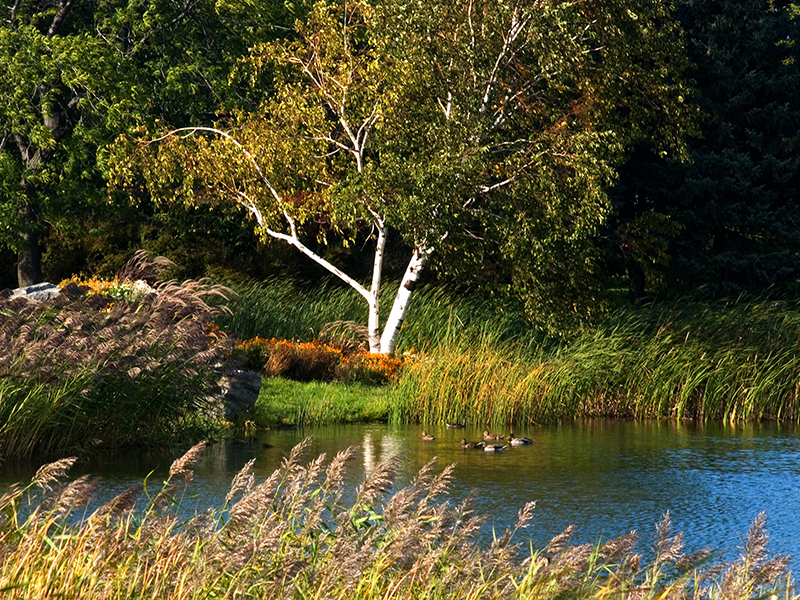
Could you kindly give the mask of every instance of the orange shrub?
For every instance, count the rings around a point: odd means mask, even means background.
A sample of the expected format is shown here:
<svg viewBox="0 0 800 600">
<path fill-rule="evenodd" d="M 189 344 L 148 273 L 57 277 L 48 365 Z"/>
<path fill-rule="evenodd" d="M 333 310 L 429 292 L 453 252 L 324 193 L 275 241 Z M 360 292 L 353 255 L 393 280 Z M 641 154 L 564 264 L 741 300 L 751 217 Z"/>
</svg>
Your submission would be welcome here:
<svg viewBox="0 0 800 600">
<path fill-rule="evenodd" d="M 269 376 L 279 376 L 302 381 L 323 380 L 354 381 L 373 384 L 384 384 L 396 380 L 406 360 L 401 358 L 363 352 L 345 353 L 340 349 L 329 344 L 316 341 L 302 343 L 289 340 L 268 339 L 257 337 L 237 343 L 236 351 L 247 358 L 246 368 L 255 369 Z"/>
<path fill-rule="evenodd" d="M 374 384 L 384 384 L 396 380 L 405 363 L 404 359 L 381 354 L 357 353 L 349 356 L 344 359 L 337 370 L 337 379 L 345 381 L 356 381 Z"/>
</svg>

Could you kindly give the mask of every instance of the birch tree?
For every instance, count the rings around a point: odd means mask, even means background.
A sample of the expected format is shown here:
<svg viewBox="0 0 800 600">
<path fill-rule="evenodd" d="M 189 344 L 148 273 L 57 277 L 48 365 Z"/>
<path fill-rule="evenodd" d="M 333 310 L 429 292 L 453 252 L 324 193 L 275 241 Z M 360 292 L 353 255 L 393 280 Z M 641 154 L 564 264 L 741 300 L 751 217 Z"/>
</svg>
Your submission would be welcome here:
<svg viewBox="0 0 800 600">
<path fill-rule="evenodd" d="M 352 0 L 316 2 L 306 22 L 296 24 L 294 40 L 255 46 L 243 69 L 272 74 L 274 91 L 256 113 L 235 115 L 213 127 L 191 127 L 171 131 L 156 139 L 120 140 L 114 182 L 132 191 L 189 203 L 235 201 L 251 215 L 261 236 L 288 243 L 358 291 L 369 307 L 368 334 L 370 352 L 393 353 L 416 284 L 435 253 L 440 264 L 474 268 L 489 253 L 529 266 L 545 260 L 551 247 L 580 249 L 594 234 L 608 210 L 604 190 L 627 146 L 639 137 L 657 135 L 664 143 L 680 143 L 675 131 L 682 118 L 680 64 L 674 53 L 681 43 L 666 2 L 550 2 L 546 0 L 388 0 L 372 2 Z M 372 280 L 360 282 L 312 250 L 302 230 L 309 221 L 324 222 L 321 237 L 351 242 L 358 231 L 372 231 Z M 388 318 L 381 329 L 379 303 L 385 249 L 389 235 L 401 236 L 411 253 Z"/>
</svg>

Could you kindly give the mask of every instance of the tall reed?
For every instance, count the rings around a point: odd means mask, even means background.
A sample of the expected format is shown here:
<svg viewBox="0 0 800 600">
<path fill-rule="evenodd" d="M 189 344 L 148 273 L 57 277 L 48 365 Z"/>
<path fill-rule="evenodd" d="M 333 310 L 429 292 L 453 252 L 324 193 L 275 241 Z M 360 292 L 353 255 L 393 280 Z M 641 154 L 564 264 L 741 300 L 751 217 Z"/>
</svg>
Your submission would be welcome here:
<svg viewBox="0 0 800 600">
<path fill-rule="evenodd" d="M 310 341 L 319 337 L 325 327 L 335 322 L 349 321 L 366 327 L 367 311 L 363 298 L 350 288 L 323 283 L 311 287 L 288 280 L 271 279 L 265 282 L 225 283 L 237 293 L 227 302 L 230 313 L 220 316 L 217 321 L 221 328 L 244 339 L 260 336 Z M 491 338 L 503 343 L 517 342 L 528 345 L 541 338 L 533 338 L 521 311 L 510 301 L 491 301 L 474 296 L 457 296 L 435 287 L 425 287 L 416 292 L 403 327 L 399 342 L 399 350 L 425 350 L 463 338 Z M 380 300 L 382 323 L 388 314 L 396 291 L 396 285 L 388 284 L 383 288 Z"/>
<path fill-rule="evenodd" d="M 423 288 L 414 298 L 400 336 L 400 351 L 414 350 L 422 356 L 416 365 L 406 367 L 394 391 L 393 420 L 440 422 L 465 419 L 476 424 L 530 423 L 581 416 L 688 417 L 745 421 L 767 419 L 797 421 L 800 417 L 797 404 L 800 381 L 800 304 L 793 302 L 681 302 L 627 308 L 598 319 L 593 326 L 559 340 L 549 339 L 529 327 L 521 311 L 511 303 L 455 295 L 438 288 Z M 290 282 L 271 282 L 240 287 L 240 295 L 231 306 L 234 314 L 219 321 L 244 336 L 254 334 L 311 340 L 331 321 L 351 319 L 362 323 L 366 315 L 358 295 L 350 290 L 323 285 L 308 291 Z M 387 287 L 383 307 L 388 309 L 393 290 Z"/>
<path fill-rule="evenodd" d="M 144 486 L 133 487 L 90 513 L 85 509 L 98 482 L 85 475 L 69 483 L 59 483 L 75 459 L 66 459 L 43 466 L 28 486 L 14 486 L 0 498 L 0 591 L 6 599 L 20 600 L 48 598 L 114 600 L 240 598 L 351 598 L 598 599 L 611 597 L 696 599 L 701 598 L 754 599 L 768 596 L 795 599 L 786 556 L 768 557 L 764 516 L 758 516 L 749 532 L 740 557 L 732 563 L 714 562 L 708 551 L 685 555 L 681 535 L 672 534 L 668 513 L 658 527 L 651 562 L 644 564 L 637 550 L 638 535 L 633 532 L 599 545 L 571 545 L 572 526 L 553 539 L 545 549 L 527 550 L 513 539 L 533 521 L 534 503 L 521 507 L 517 521 L 487 547 L 479 547 L 474 539 L 485 518 L 473 512 L 471 497 L 455 507 L 440 499 L 449 487 L 454 466 L 438 470 L 434 459 L 423 467 L 409 486 L 390 494 L 399 464 L 395 456 L 379 464 L 356 489 L 352 500 L 344 501 L 345 474 L 358 448 L 341 451 L 327 465 L 324 456 L 305 462 L 308 439 L 296 446 L 272 475 L 257 483 L 251 461 L 235 476 L 223 506 L 187 517 L 177 500 L 191 482 L 193 466 L 205 444 L 198 444 L 173 463 L 163 488 L 144 495 Z"/>
<path fill-rule="evenodd" d="M 226 293 L 224 289 L 201 281 L 163 282 L 135 303 L 99 295 L 86 295 L 88 290 L 73 283 L 65 285 L 56 299 L 42 304 L 21 298 L 0 300 L 0 432 L 0 451 L 7 459 L 37 454 L 50 455 L 77 448 L 163 442 L 190 422 L 197 423 L 196 411 L 204 406 L 231 349 L 226 335 L 210 325 L 220 310 L 207 304 L 206 299 Z M 144 255 L 137 255 L 127 269 L 150 267 Z"/>
<path fill-rule="evenodd" d="M 465 418 L 476 423 L 540 422 L 565 417 L 602 416 L 696 418 L 724 419 L 731 422 L 769 419 L 795 421 L 800 417 L 797 407 L 800 378 L 800 306 L 735 303 L 729 305 L 689 304 L 620 312 L 602 324 L 554 347 L 526 348 L 480 341 L 440 348 L 418 364 L 405 370 L 397 391 L 398 403 L 394 419 L 442 421 Z"/>
</svg>

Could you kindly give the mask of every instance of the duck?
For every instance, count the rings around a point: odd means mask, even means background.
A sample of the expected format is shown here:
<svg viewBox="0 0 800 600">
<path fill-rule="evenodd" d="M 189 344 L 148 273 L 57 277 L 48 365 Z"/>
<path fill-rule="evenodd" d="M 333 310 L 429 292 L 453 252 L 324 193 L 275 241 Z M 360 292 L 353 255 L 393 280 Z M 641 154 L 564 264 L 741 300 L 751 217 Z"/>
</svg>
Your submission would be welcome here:
<svg viewBox="0 0 800 600">
<path fill-rule="evenodd" d="M 503 451 L 506 447 L 506 445 L 496 444 L 487 444 L 489 445 L 484 445 L 483 450 L 489 452 L 499 452 Z"/>
<path fill-rule="evenodd" d="M 436 440 L 434 436 L 427 433 L 426 430 L 422 430 L 421 439 L 424 441 L 431 441 Z"/>
<path fill-rule="evenodd" d="M 506 437 L 503 434 L 491 433 L 486 429 L 483 433 L 483 439 L 487 441 L 495 441 L 502 440 Z"/>
<path fill-rule="evenodd" d="M 524 437 L 519 437 L 515 436 L 512 431 L 508 437 L 508 442 L 512 445 L 529 445 L 533 443 L 532 439 Z"/>
<path fill-rule="evenodd" d="M 465 428 L 465 424 L 457 423 L 446 423 L 446 428 L 451 429 L 461 429 Z"/>
<path fill-rule="evenodd" d="M 462 448 L 467 449 L 482 449 L 484 446 L 484 442 L 480 441 L 481 442 L 467 442 L 465 438 L 461 438 L 460 442 Z"/>
</svg>

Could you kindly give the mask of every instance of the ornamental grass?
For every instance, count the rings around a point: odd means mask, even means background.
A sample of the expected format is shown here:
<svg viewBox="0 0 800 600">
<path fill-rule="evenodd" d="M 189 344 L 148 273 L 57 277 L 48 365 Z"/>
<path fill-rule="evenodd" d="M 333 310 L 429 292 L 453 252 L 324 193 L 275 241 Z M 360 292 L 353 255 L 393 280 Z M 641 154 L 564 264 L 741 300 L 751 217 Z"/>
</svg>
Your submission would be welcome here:
<svg viewBox="0 0 800 600">
<path fill-rule="evenodd" d="M 40 303 L 22 298 L 0 299 L 0 391 L 0 451 L 7 460 L 34 455 L 55 455 L 71 450 L 162 443 L 191 428 L 206 426 L 196 415 L 204 406 L 223 368 L 231 346 L 227 336 L 211 324 L 221 309 L 206 302 L 209 297 L 224 297 L 227 289 L 202 281 L 153 281 L 157 287 L 135 300 L 88 293 L 88 288 L 70 281 L 53 301 Z M 151 273 L 154 265 L 140 252 L 124 269 L 129 275 L 117 281 L 134 282 Z"/>
<path fill-rule="evenodd" d="M 178 500 L 190 491 L 193 465 L 205 446 L 199 443 L 174 462 L 161 489 L 136 485 L 94 510 L 87 510 L 98 482 L 86 475 L 68 483 L 61 482 L 75 458 L 65 459 L 43 466 L 27 486 L 15 485 L 0 498 L 0 592 L 3 598 L 18 600 L 49 598 L 110 600 L 253 599 L 311 598 L 560 599 L 630 598 L 641 599 L 717 599 L 796 598 L 785 556 L 768 557 L 764 515 L 759 515 L 747 535 L 739 558 L 731 562 L 715 561 L 709 551 L 685 554 L 681 535 L 672 533 L 668 513 L 659 524 L 647 562 L 638 551 L 639 537 L 635 531 L 599 545 L 571 543 L 572 527 L 568 527 L 544 548 L 536 550 L 516 539 L 535 522 L 534 502 L 521 507 L 517 522 L 483 548 L 475 540 L 485 518 L 474 513 L 473 496 L 454 506 L 443 499 L 451 482 L 453 465 L 438 470 L 435 458 L 423 467 L 408 486 L 391 493 L 399 463 L 396 456 L 378 464 L 354 491 L 345 489 L 345 475 L 358 450 L 353 446 L 326 462 L 325 454 L 307 462 L 304 456 L 311 442 L 307 438 L 292 450 L 278 469 L 263 481 L 256 481 L 251 460 L 234 478 L 222 506 L 188 516 Z"/>
</svg>

